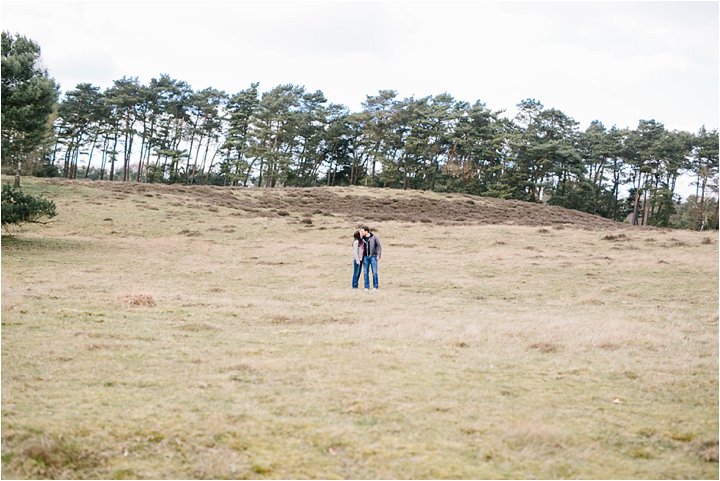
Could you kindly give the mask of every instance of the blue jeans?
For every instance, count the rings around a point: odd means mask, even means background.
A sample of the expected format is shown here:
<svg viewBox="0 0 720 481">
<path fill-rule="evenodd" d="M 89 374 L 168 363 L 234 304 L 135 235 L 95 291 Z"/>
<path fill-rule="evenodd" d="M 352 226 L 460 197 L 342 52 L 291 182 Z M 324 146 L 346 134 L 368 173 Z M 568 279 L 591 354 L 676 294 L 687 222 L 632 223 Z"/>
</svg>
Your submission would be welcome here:
<svg viewBox="0 0 720 481">
<path fill-rule="evenodd" d="M 377 256 L 367 256 L 363 258 L 364 276 L 364 287 L 369 290 L 369 267 L 372 266 L 373 276 L 373 285 L 376 290 L 379 286 L 378 273 L 378 263 Z"/>
<path fill-rule="evenodd" d="M 353 263 L 354 271 L 352 281 L 352 288 L 354 289 L 358 288 L 358 286 L 359 280 L 363 265 L 362 264 L 357 262 L 353 259 Z"/>
</svg>

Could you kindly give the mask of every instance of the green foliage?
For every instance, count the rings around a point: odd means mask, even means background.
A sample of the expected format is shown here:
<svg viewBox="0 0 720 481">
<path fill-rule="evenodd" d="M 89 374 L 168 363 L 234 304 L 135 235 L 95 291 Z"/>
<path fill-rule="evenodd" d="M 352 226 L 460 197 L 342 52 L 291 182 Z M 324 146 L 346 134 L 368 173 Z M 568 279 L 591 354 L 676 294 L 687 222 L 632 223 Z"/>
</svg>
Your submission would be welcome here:
<svg viewBox="0 0 720 481">
<path fill-rule="evenodd" d="M 49 78 L 47 72 L 39 66 L 40 48 L 35 42 L 23 36 L 13 36 L 7 32 L 2 32 L 1 93 L 2 116 L 1 120 L 2 154 L 2 163 L 15 165 L 34 156 L 42 156 L 37 151 L 48 139 L 52 132 L 49 120 L 57 101 L 58 87 L 53 79 Z"/>
<path fill-rule="evenodd" d="M 23 223 L 37 223 L 41 218 L 46 217 L 51 218 L 56 216 L 56 207 L 53 201 L 23 193 L 20 188 L 14 188 L 8 183 L 2 185 L 2 208 L 1 212 L 2 222 L 2 227 L 6 229 L 13 225 L 19 225 Z"/>
<path fill-rule="evenodd" d="M 60 175 L 59 170 L 55 164 L 50 161 L 46 160 L 42 160 L 42 161 L 35 163 L 32 167 L 30 172 L 32 176 L 39 177 L 56 177 Z"/>
<path fill-rule="evenodd" d="M 588 212 L 592 211 L 592 203 L 595 196 L 592 184 L 587 181 L 583 181 L 566 187 L 549 199 L 548 203 L 552 205 L 556 205 L 571 209 L 584 211 Z"/>
<path fill-rule="evenodd" d="M 670 190 L 666 188 L 660 188 L 655 194 L 653 200 L 653 209 L 655 210 L 655 214 L 650 221 L 650 225 L 661 227 L 670 227 L 670 218 L 675 212 L 675 205 Z"/>
<path fill-rule="evenodd" d="M 251 119 L 256 113 L 259 105 L 258 92 L 258 83 L 253 83 L 249 88 L 230 97 L 226 106 L 228 114 L 227 121 L 228 125 L 224 143 L 221 148 L 225 153 L 225 157 L 219 167 L 220 173 L 224 178 L 224 182 L 233 185 L 240 183 L 247 186 L 251 165 L 248 161 L 246 153 L 250 145 L 250 139 L 249 132 Z"/>
<path fill-rule="evenodd" d="M 676 206 L 673 214 L 670 219 L 670 225 L 675 228 L 698 230 L 718 230 L 720 224 L 719 220 L 718 199 L 711 197 L 704 199 L 697 196 L 689 196 L 687 200 L 681 204 Z"/>
</svg>

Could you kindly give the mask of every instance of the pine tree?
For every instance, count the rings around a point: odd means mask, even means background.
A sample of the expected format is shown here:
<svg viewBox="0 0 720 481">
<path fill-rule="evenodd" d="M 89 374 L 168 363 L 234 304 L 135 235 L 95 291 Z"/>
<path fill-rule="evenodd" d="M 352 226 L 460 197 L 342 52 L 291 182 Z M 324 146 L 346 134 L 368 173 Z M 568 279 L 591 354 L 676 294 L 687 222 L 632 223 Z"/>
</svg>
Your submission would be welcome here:
<svg viewBox="0 0 720 481">
<path fill-rule="evenodd" d="M 41 218 L 46 217 L 51 218 L 56 216 L 56 207 L 53 201 L 23 193 L 20 188 L 11 187 L 7 182 L 2 188 L 2 203 L 1 208 L 2 228 L 7 229 L 12 225 L 19 225 L 23 223 L 39 223 Z"/>
<path fill-rule="evenodd" d="M 46 70 L 40 67 L 40 48 L 37 43 L 21 35 L 13 36 L 6 32 L 2 32 L 2 61 L 1 98 L 2 112 L 1 116 L 2 158 L 3 165 L 12 165 L 17 167 L 23 161 L 42 161 L 43 152 L 39 151 L 48 140 L 52 132 L 49 120 L 58 99 L 58 87 L 53 79 L 49 78 Z"/>
</svg>

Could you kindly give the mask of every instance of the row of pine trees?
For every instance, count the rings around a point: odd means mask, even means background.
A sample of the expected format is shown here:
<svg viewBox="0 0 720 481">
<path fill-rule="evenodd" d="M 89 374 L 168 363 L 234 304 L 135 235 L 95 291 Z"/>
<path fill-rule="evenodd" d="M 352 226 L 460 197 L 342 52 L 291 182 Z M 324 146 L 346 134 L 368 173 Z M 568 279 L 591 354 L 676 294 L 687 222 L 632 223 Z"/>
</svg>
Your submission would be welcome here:
<svg viewBox="0 0 720 481">
<path fill-rule="evenodd" d="M 3 166 L 11 166 L 34 160 L 36 174 L 121 181 L 271 187 L 294 187 L 355 185 L 465 193 L 554 204 L 636 224 L 664 226 L 675 224 L 679 206 L 689 213 L 682 227 L 698 228 L 717 227 L 718 131 L 701 128 L 695 133 L 671 130 L 655 120 L 643 120 L 634 128 L 608 128 L 597 120 L 581 131 L 578 122 L 563 112 L 530 98 L 519 102 L 514 118 L 488 108 L 482 101 L 465 102 L 445 93 L 419 98 L 399 98 L 395 90 L 383 90 L 367 97 L 358 113 L 328 101 L 321 91 L 311 92 L 299 85 L 280 85 L 262 93 L 257 83 L 231 94 L 211 88 L 196 91 L 186 82 L 162 74 L 145 85 L 133 77 L 124 77 L 105 90 L 85 82 L 59 96 L 59 88 L 38 65 L 40 47 L 30 40 L 3 33 Z M 681 207 L 675 190 L 679 178 L 685 174 L 695 179 L 696 193 Z M 27 109 L 32 99 L 42 99 L 42 109 Z"/>
<path fill-rule="evenodd" d="M 669 225 L 676 203 L 675 188 L 679 175 L 689 173 L 696 179 L 697 197 L 702 203 L 717 186 L 718 158 L 718 133 L 701 128 L 697 133 L 669 130 L 655 120 L 641 121 L 635 129 L 607 128 L 597 120 L 582 132 L 570 116 L 530 98 L 518 104 L 518 114 L 511 120 L 480 102 L 468 103 L 445 93 L 428 97 L 399 99 L 395 91 L 386 90 L 367 97 L 360 112 L 350 112 L 345 106 L 329 103 L 321 91 L 309 92 L 297 85 L 281 85 L 261 94 L 256 83 L 232 95 L 212 88 L 196 91 L 185 82 L 163 75 L 144 86 L 135 78 L 122 78 L 107 90 L 85 83 L 66 93 L 59 105 L 53 158 L 65 177 L 169 183 L 306 187 L 321 185 L 361 185 L 467 193 L 559 205 L 623 221 L 629 214 L 635 224 Z"/>
</svg>

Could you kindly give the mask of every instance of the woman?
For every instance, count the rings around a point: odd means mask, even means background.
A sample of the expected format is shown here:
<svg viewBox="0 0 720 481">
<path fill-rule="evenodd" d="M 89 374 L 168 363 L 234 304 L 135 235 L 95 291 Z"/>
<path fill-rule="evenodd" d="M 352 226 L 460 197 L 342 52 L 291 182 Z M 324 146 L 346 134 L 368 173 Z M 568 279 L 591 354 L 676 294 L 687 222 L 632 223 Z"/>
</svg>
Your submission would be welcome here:
<svg viewBox="0 0 720 481">
<path fill-rule="evenodd" d="M 352 247 L 352 254 L 354 271 L 352 281 L 352 288 L 357 290 L 360 276 L 362 270 L 364 251 L 364 243 L 358 230 L 356 230 L 354 234 L 354 239 Z"/>
</svg>

